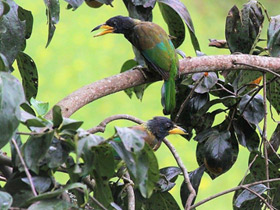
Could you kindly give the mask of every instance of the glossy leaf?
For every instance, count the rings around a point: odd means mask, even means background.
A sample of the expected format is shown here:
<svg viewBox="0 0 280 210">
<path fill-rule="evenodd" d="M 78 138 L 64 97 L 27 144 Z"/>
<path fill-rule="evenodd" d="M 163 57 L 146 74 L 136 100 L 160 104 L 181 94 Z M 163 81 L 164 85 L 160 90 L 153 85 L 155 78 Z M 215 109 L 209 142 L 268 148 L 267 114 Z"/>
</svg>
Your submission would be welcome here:
<svg viewBox="0 0 280 210">
<path fill-rule="evenodd" d="M 32 106 L 35 110 L 39 116 L 42 116 L 46 114 L 48 110 L 49 106 L 49 104 L 50 103 L 46 102 L 39 101 L 33 98 L 32 99 L 31 97 L 30 102 Z"/>
<path fill-rule="evenodd" d="M 195 89 L 195 92 L 203 94 L 209 92 L 212 87 L 217 83 L 218 79 L 217 74 L 214 72 L 210 72 L 205 75 L 205 73 L 196 73 L 192 75 L 192 79 L 195 81 L 197 81 L 201 79 L 201 77 L 205 77 L 202 80 Z"/>
<path fill-rule="evenodd" d="M 181 45 L 184 40 L 185 36 L 185 32 L 183 35 L 183 30 L 179 28 L 184 27 L 182 23 L 182 20 L 184 21 L 188 28 L 194 50 L 200 50 L 199 44 L 197 39 L 195 35 L 194 27 L 189 13 L 187 9 L 183 3 L 181 1 L 177 0 L 157 0 L 158 4 L 160 5 L 160 9 L 162 13 L 164 19 L 168 25 L 170 35 L 177 37 L 179 41 L 173 40 L 172 41 L 174 45 L 176 49 L 177 48 Z M 182 19 L 179 21 L 178 15 Z M 176 30 L 178 30 L 179 29 L 178 33 Z"/>
<path fill-rule="evenodd" d="M 160 169 L 160 175 L 164 175 L 167 180 L 175 182 L 178 176 L 178 175 L 182 173 L 182 171 L 179 167 L 171 166 L 172 167 L 167 167 Z"/>
<path fill-rule="evenodd" d="M 199 138 L 197 136 L 196 139 L 200 141 L 197 146 L 196 157 L 197 157 L 197 161 L 200 166 L 204 164 L 206 168 L 206 171 L 210 176 L 213 179 L 229 170 L 235 162 L 238 154 L 238 146 L 235 137 L 228 131 L 221 131 L 217 130 L 218 126 L 217 128 L 210 129 L 204 132 Z"/>
<path fill-rule="evenodd" d="M 258 41 L 259 36 L 262 28 L 262 24 L 264 19 L 262 12 L 262 10 L 259 6 L 257 1 L 252 0 L 245 4 L 244 5 L 241 11 L 235 6 L 232 7 L 228 14 L 226 21 L 226 31 L 225 33 L 227 42 L 231 53 L 240 52 L 246 54 L 251 54 L 251 53 L 255 46 Z"/>
<path fill-rule="evenodd" d="M 58 127 L 60 126 L 63 121 L 63 119 L 61 109 L 58 105 L 55 105 L 52 110 L 53 127 L 57 128 Z"/>
<path fill-rule="evenodd" d="M 272 17 L 271 17 L 267 33 L 267 45 L 269 52 L 269 54 L 273 57 L 279 57 L 280 53 L 280 15 Z"/>
<path fill-rule="evenodd" d="M 144 209 L 159 209 L 166 210 L 170 209 L 175 210 L 180 210 L 180 208 L 173 196 L 168 192 L 162 192 L 164 193 L 156 192 L 158 193 L 153 193 L 150 199 L 149 199 L 144 203 L 145 207 Z"/>
<path fill-rule="evenodd" d="M 52 183 L 52 181 L 50 177 L 34 176 L 32 177 L 32 181 L 37 192 L 41 194 L 42 193 L 48 190 Z M 29 179 L 27 177 L 20 179 L 25 183 L 29 185 L 30 185 Z"/>
<path fill-rule="evenodd" d="M 198 193 L 198 189 L 201 181 L 201 179 L 204 173 L 205 168 L 204 166 L 200 166 L 200 167 L 193 171 L 189 173 L 190 183 L 191 183 L 193 187 L 196 192 L 196 194 Z M 182 205 L 185 206 L 187 200 L 190 194 L 187 184 L 185 181 L 183 181 L 180 190 L 180 198 L 181 196 Z M 192 205 L 195 201 L 196 197 L 195 197 L 192 202 Z"/>
<path fill-rule="evenodd" d="M 242 203 L 241 208 L 237 208 L 235 205 L 236 198 L 242 193 L 244 189 L 240 189 L 240 190 L 235 191 L 233 198 L 232 205 L 234 210 L 238 210 L 242 209 L 249 210 L 249 209 L 260 210 L 262 209 L 262 203 L 261 203 L 259 198 L 256 198 L 252 200 L 248 200 Z M 242 180 L 242 184 L 247 184 L 252 183 L 256 181 L 253 176 L 249 173 L 245 178 L 246 179 Z M 241 185 L 241 182 L 238 184 Z M 263 194 L 262 196 L 264 196 Z"/>
<path fill-rule="evenodd" d="M 129 15 L 129 17 L 131 17 L 135 19 L 138 19 L 144 21 L 152 21 L 152 11 L 153 7 L 148 7 L 140 6 L 142 5 L 137 6 L 133 3 L 136 1 L 124 0 L 123 1 L 128 11 Z M 153 0 L 149 2 L 155 2 Z M 101 0 L 103 1 L 105 0 Z M 150 1 L 146 1 L 148 2 Z"/>
<path fill-rule="evenodd" d="M 272 206 L 276 208 L 277 209 L 279 209 L 280 207 L 280 186 L 278 186 L 275 191 L 274 194 Z"/>
<path fill-rule="evenodd" d="M 25 39 L 29 39 L 32 33 L 33 25 L 33 17 L 31 12 L 27 10 L 26 10 L 19 6 L 18 9 L 18 16 L 21 21 L 25 21 L 26 26 L 25 33 Z"/>
<path fill-rule="evenodd" d="M 83 121 L 79 121 L 68 118 L 63 118 L 62 127 L 61 125 L 60 131 L 65 132 L 67 132 L 67 130 L 74 131 L 76 132 L 77 129 L 80 128 L 80 127 L 83 123 Z"/>
<path fill-rule="evenodd" d="M 28 210 L 33 210 L 50 209 L 72 209 L 74 210 L 79 208 L 75 206 L 75 205 L 68 202 L 67 201 L 55 198 L 51 198 L 53 199 L 45 200 L 44 200 L 36 202 L 30 206 L 29 206 Z"/>
<path fill-rule="evenodd" d="M 106 208 L 110 208 L 112 201 L 113 203 L 113 198 L 110 187 L 109 186 L 109 180 L 113 177 L 114 173 L 114 164 L 112 164 L 114 161 L 113 152 L 108 148 L 111 148 L 107 145 L 103 145 L 105 146 L 100 146 L 92 148 L 93 161 L 92 163 L 94 166 L 93 175 L 96 182 L 96 185 L 94 189 L 94 194 L 96 199 L 103 204 Z M 94 207 L 98 208 L 98 205 L 95 204 Z"/>
<path fill-rule="evenodd" d="M 236 121 L 233 121 L 233 124 L 234 130 L 237 135 L 239 143 L 243 146 L 248 148 L 247 149 L 251 152 L 254 151 L 257 151 L 259 146 L 260 140 L 260 139 L 256 131 L 256 126 L 253 125 L 249 123 L 242 117 L 238 117 Z"/>
<path fill-rule="evenodd" d="M 63 141 L 58 140 L 57 138 L 53 138 L 52 142 L 45 156 L 45 161 L 47 164 L 49 168 L 55 169 L 59 167 L 64 163 L 65 163 L 68 157 L 70 150 Z"/>
<path fill-rule="evenodd" d="M 267 99 L 268 99 L 270 103 L 274 108 L 277 112 L 279 115 L 280 111 L 280 82 L 279 80 L 275 80 L 267 85 Z M 275 76 L 269 73 L 267 73 L 267 83 L 275 77 Z"/>
<path fill-rule="evenodd" d="M 125 162 L 128 169 L 132 175 L 135 180 L 135 184 L 140 187 L 139 188 L 141 193 L 144 198 L 149 198 L 151 195 L 155 185 L 158 180 L 159 176 L 158 165 L 157 160 L 151 148 L 151 147 L 146 144 L 145 145 L 143 149 L 137 152 L 132 152 L 127 150 L 123 143 L 124 142 L 110 141 L 111 144 L 121 159 Z"/>
<path fill-rule="evenodd" d="M 36 201 L 47 200 L 54 198 L 60 195 L 66 191 L 71 190 L 77 188 L 82 188 L 84 191 L 86 200 L 87 202 L 88 191 L 87 193 L 87 188 L 84 184 L 78 183 L 71 183 L 73 184 L 69 184 L 59 189 L 52 191 L 47 192 L 31 198 L 26 201 L 25 204 L 26 205 L 30 204 Z"/>
<path fill-rule="evenodd" d="M 9 4 L 3 1 L 1 1 L 0 4 L 0 18 L 4 15 L 8 13 L 10 9 L 10 8 Z"/>
<path fill-rule="evenodd" d="M 241 192 L 237 198 L 236 198 L 235 202 L 235 206 L 239 208 L 241 207 L 242 203 L 244 203 L 246 201 L 251 200 L 257 197 L 258 196 L 246 189 L 242 192 L 242 193 Z M 259 185 L 255 185 L 248 187 L 248 188 L 260 195 L 264 193 L 268 188 L 263 184 L 257 184 Z"/>
<path fill-rule="evenodd" d="M 257 124 L 256 125 L 263 119 L 264 115 L 264 110 L 263 97 L 260 95 L 256 95 L 251 101 L 252 96 L 247 95 L 243 96 L 239 104 L 241 114 L 242 112 L 243 114 L 244 119 L 253 124 Z"/>
<path fill-rule="evenodd" d="M 46 46 L 47 47 L 50 43 L 52 39 L 56 28 L 55 25 L 56 24 L 59 22 L 60 9 L 60 5 L 58 0 L 44 0 L 46 7 L 46 12 L 48 23 L 48 28 L 49 26 L 48 33 L 48 40 Z"/>
<path fill-rule="evenodd" d="M 116 131 L 116 132 L 121 139 L 123 144 L 125 147 L 127 151 L 133 152 L 137 152 L 141 151 L 144 147 L 145 143 L 144 138 L 146 134 L 142 131 L 141 130 L 137 130 L 125 127 L 123 128 L 115 127 Z"/>
<path fill-rule="evenodd" d="M 71 5 L 71 8 L 73 8 L 73 11 L 77 9 L 84 1 L 85 0 L 64 0 L 67 2 Z"/>
<path fill-rule="evenodd" d="M 27 167 L 33 171 L 38 174 L 39 170 L 39 163 L 46 154 L 51 144 L 54 133 L 53 131 L 51 132 L 50 132 L 39 135 L 30 136 L 27 141 L 24 145 L 23 150 L 24 157 Z M 34 148 L 41 148 L 35 150 Z"/>
<path fill-rule="evenodd" d="M 27 100 L 29 101 L 32 97 L 35 99 L 38 91 L 38 75 L 37 68 L 32 58 L 26 54 L 22 52 L 19 52 L 16 59 L 17 61 L 18 68 L 21 75 L 23 88 L 24 88 L 25 95 Z"/>
<path fill-rule="evenodd" d="M 25 32 L 26 22 L 22 21 L 21 20 L 18 16 L 18 6 L 14 1 L 10 0 L 9 0 L 5 2 L 9 5 L 10 9 L 8 13 L 4 15 L 0 18 L 0 26 L 1 30 L 0 37 L 0 53 L 4 55 L 7 60 L 9 70 L 12 71 L 12 65 L 19 51 L 24 47 L 25 43 Z"/>
<path fill-rule="evenodd" d="M 13 200 L 12 196 L 9 193 L 0 191 L 0 209 L 3 210 L 7 210 L 11 207 Z"/>
<path fill-rule="evenodd" d="M 24 102 L 24 93 L 21 85 L 17 79 L 9 73 L 4 72 L 0 72 L 0 128 L 0 148 L 7 144 L 12 137 L 19 124 L 20 116 L 20 104 Z"/>
</svg>

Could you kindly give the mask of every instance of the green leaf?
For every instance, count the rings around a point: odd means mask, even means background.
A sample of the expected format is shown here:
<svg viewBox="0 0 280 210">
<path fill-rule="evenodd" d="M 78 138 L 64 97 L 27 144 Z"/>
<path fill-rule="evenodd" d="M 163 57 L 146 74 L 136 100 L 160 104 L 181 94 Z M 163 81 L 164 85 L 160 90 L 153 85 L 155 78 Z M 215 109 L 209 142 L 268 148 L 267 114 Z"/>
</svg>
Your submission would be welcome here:
<svg viewBox="0 0 280 210">
<path fill-rule="evenodd" d="M 62 113 L 61 110 L 60 106 L 56 105 L 55 105 L 52 110 L 53 120 L 53 127 L 58 128 L 61 124 L 63 121 Z"/>
<path fill-rule="evenodd" d="M 175 186 L 175 182 L 177 179 L 178 175 L 182 173 L 181 169 L 179 167 L 175 167 L 171 166 L 172 167 L 167 167 L 160 169 L 160 178 L 157 184 L 159 188 L 160 192 L 165 192 L 170 190 Z"/>
<path fill-rule="evenodd" d="M 154 193 L 153 193 L 151 197 L 145 202 L 145 208 L 141 208 L 144 209 L 148 209 L 153 210 L 151 209 L 168 210 L 180 210 L 180 208 L 173 196 L 168 192 L 162 192 L 164 193 L 158 192 Z"/>
<path fill-rule="evenodd" d="M 47 48 L 50 43 L 52 39 L 56 28 L 55 25 L 56 24 L 59 22 L 60 8 L 59 0 L 44 0 L 46 7 L 47 7 L 46 10 L 47 17 L 49 29 L 48 32 L 48 40 L 46 46 Z"/>
<path fill-rule="evenodd" d="M 229 170 L 235 162 L 238 154 L 238 146 L 235 137 L 228 131 L 220 131 L 216 129 L 218 128 L 213 128 L 204 133 L 201 137 L 197 138 L 199 141 L 197 148 L 196 154 L 198 163 L 200 166 L 204 164 L 206 168 L 206 171 L 212 179 L 213 179 Z"/>
<path fill-rule="evenodd" d="M 39 101 L 33 98 L 31 98 L 30 101 L 31 104 L 39 116 L 42 116 L 46 114 L 48 110 L 49 106 L 49 104 L 50 103 L 46 102 Z"/>
<path fill-rule="evenodd" d="M 22 21 L 21 20 L 18 16 L 18 6 L 15 2 L 11 0 L 7 0 L 6 3 L 9 5 L 10 9 L 8 13 L 4 15 L 0 18 L 0 27 L 1 31 L 0 36 L 0 53 L 4 55 L 7 60 L 9 69 L 11 72 L 12 68 L 12 65 L 19 51 L 21 51 L 25 44 L 25 40 L 26 22 Z"/>
<path fill-rule="evenodd" d="M 276 208 L 277 209 L 279 209 L 280 207 L 280 186 L 278 186 L 275 191 L 274 194 L 272 206 Z"/>
<path fill-rule="evenodd" d="M 84 1 L 85 0 L 64 0 L 67 2 L 71 5 L 71 8 L 73 8 L 73 11 L 77 9 Z"/>
<path fill-rule="evenodd" d="M 7 210 L 11 207 L 13 200 L 12 196 L 9 193 L 0 191 L 0 209 L 3 210 Z"/>
<path fill-rule="evenodd" d="M 9 4 L 5 3 L 7 2 L 1 1 L 0 4 L 0 18 L 4 15 L 8 13 L 9 12 L 10 8 Z"/>
<path fill-rule="evenodd" d="M 145 143 L 144 138 L 146 135 L 146 133 L 140 130 L 136 130 L 131 128 L 124 127 L 124 128 L 115 127 L 116 131 L 116 132 L 121 139 L 123 144 L 127 151 L 134 152 L 138 152 L 144 148 Z"/>
<path fill-rule="evenodd" d="M 236 6 L 233 6 L 229 12 L 226 21 L 226 29 L 225 33 L 227 42 L 231 53 L 240 52 L 246 54 L 251 54 L 255 46 L 258 41 L 262 27 L 262 22 L 263 24 L 264 17 L 262 13 L 262 10 L 257 1 L 252 0 L 245 4 L 244 4 L 243 8 L 240 12 Z"/>
<path fill-rule="evenodd" d="M 256 95 L 251 101 L 252 96 L 246 95 L 244 95 L 241 100 L 239 104 L 240 112 L 244 114 L 241 115 L 245 118 L 244 119 L 251 123 L 256 125 L 263 119 L 264 115 L 264 110 L 263 97 L 260 95 Z"/>
<path fill-rule="evenodd" d="M 159 176 L 158 165 L 157 160 L 151 148 L 151 147 L 146 144 L 145 145 L 143 149 L 137 152 L 132 152 L 127 150 L 122 141 L 111 141 L 110 143 L 113 147 L 121 159 L 125 162 L 128 169 L 133 176 L 134 177 L 136 186 L 139 186 L 140 191 L 143 197 L 148 199 L 151 195 L 155 185 L 158 180 Z"/>
<path fill-rule="evenodd" d="M 32 179 L 32 181 L 35 187 L 37 192 L 41 194 L 42 193 L 48 190 L 52 183 L 52 181 L 50 177 L 37 176 L 33 176 Z M 25 183 L 29 185 L 30 185 L 29 179 L 27 177 L 20 179 Z"/>
<path fill-rule="evenodd" d="M 134 92 L 136 96 L 139 100 L 142 100 L 144 93 L 145 89 L 152 83 L 146 83 L 148 84 L 139 85 L 132 88 L 128 88 L 124 90 L 127 95 L 131 98 L 132 97 L 132 93 Z M 129 60 L 128 60 L 123 64 L 121 69 L 121 73 L 126 71 L 130 70 L 139 65 L 139 64 L 136 60 L 132 59 L 131 59 Z"/>
<path fill-rule="evenodd" d="M 103 4 L 110 5 L 112 7 L 114 6 L 112 4 L 113 0 L 95 0 Z"/>
<path fill-rule="evenodd" d="M 9 68 L 9 64 L 7 59 L 1 52 L 0 55 L 0 71 L 3 71 L 8 72 L 10 67 Z"/>
<path fill-rule="evenodd" d="M 83 121 L 79 121 L 68 118 L 63 118 L 63 122 L 61 127 L 60 130 L 60 131 L 64 132 L 68 130 L 75 131 L 77 131 L 78 127 L 79 129 L 80 127 L 83 123 Z"/>
<path fill-rule="evenodd" d="M 34 135 L 30 136 L 25 144 L 24 143 L 23 150 L 24 157 L 27 167 L 36 173 L 38 174 L 39 170 L 39 163 L 46 154 L 49 149 L 50 146 L 53 138 L 54 132 L 55 131 L 52 131 L 50 132 L 38 135 Z M 35 150 L 34 148 L 41 148 Z"/>
<path fill-rule="evenodd" d="M 66 191 L 71 190 L 77 188 L 82 188 L 84 191 L 85 199 L 87 203 L 88 195 L 87 188 L 84 184 L 78 183 L 72 183 L 67 185 L 62 188 L 49 192 L 47 192 L 31 198 L 26 201 L 25 204 L 26 205 L 33 203 L 36 201 L 47 200 L 48 199 L 54 198 L 60 195 Z"/>
<path fill-rule="evenodd" d="M 94 189 L 94 194 L 96 199 L 103 204 L 106 208 L 110 208 L 112 201 L 113 203 L 113 198 L 110 187 L 109 186 L 109 180 L 113 177 L 114 173 L 114 158 L 112 150 L 110 146 L 108 145 L 101 146 L 95 147 L 92 148 L 93 161 L 92 163 L 94 166 L 93 175 L 96 182 L 96 185 Z M 95 208 L 98 208 L 98 205 L 94 205 Z"/>
<path fill-rule="evenodd" d="M 30 206 L 29 206 L 28 210 L 43 210 L 41 209 L 50 210 L 56 209 L 63 210 L 72 209 L 74 210 L 79 208 L 73 204 L 70 203 L 64 200 L 59 199 L 55 198 L 53 198 L 49 200 L 45 200 L 39 201 L 35 203 Z"/>
<path fill-rule="evenodd" d="M 269 51 L 269 54 L 273 57 L 279 57 L 280 53 L 280 35 L 279 37 L 280 31 L 280 15 L 272 17 L 271 17 L 267 33 L 267 47 Z"/>
<path fill-rule="evenodd" d="M 198 193 L 198 189 L 201 181 L 201 179 L 204 173 L 205 168 L 204 166 L 200 166 L 200 167 L 193 171 L 189 173 L 190 183 L 191 183 L 193 187 L 196 192 L 196 194 Z M 183 207 L 184 206 L 185 206 L 187 200 L 190 194 L 190 192 L 188 188 L 187 183 L 183 180 L 180 190 L 180 195 Z M 192 205 L 195 201 L 196 197 L 195 197 L 192 202 Z"/>
<path fill-rule="evenodd" d="M 268 84 L 267 85 L 267 98 L 272 106 L 273 106 L 279 115 L 280 111 L 280 83 L 279 79 L 278 79 L 271 82 Z M 269 73 L 267 73 L 267 83 L 275 77 L 275 76 Z"/>
<path fill-rule="evenodd" d="M 19 6 L 18 9 L 18 16 L 21 21 L 25 21 L 26 26 L 25 35 L 25 39 L 29 39 L 32 33 L 33 23 L 33 17 L 31 12 L 27 10 L 26 10 Z"/>
<path fill-rule="evenodd" d="M 63 141 L 61 141 L 54 137 L 47 153 L 45 157 L 45 160 L 49 168 L 55 169 L 62 165 L 67 159 L 69 155 L 70 150 Z"/>
<path fill-rule="evenodd" d="M 251 200 L 257 197 L 258 196 L 248 190 L 246 188 L 242 193 L 241 192 L 237 198 L 236 198 L 235 202 L 235 206 L 239 208 L 241 207 L 242 203 L 246 201 Z M 259 195 L 263 194 L 268 188 L 263 184 L 257 184 L 259 185 L 255 185 L 248 187 L 248 188 L 255 192 Z"/>
<path fill-rule="evenodd" d="M 1 148 L 9 142 L 9 141 L 12 137 L 19 124 L 20 116 L 20 104 L 24 102 L 25 101 L 24 97 L 24 93 L 22 87 L 17 79 L 9 73 L 4 72 L 0 72 L 0 128 L 0 148 Z"/>
<path fill-rule="evenodd" d="M 144 21 L 152 21 L 152 11 L 153 7 L 146 7 L 139 5 L 140 6 L 135 6 L 134 2 L 129 0 L 123 0 L 124 3 L 128 11 L 130 17 Z M 97 0 L 102 3 L 104 2 L 102 1 L 109 1 L 107 0 Z M 151 2 L 155 2 L 156 1 L 152 0 Z"/>
<path fill-rule="evenodd" d="M 38 75 L 36 66 L 32 58 L 30 57 L 26 54 L 22 52 L 19 52 L 17 58 L 16 58 L 19 71 L 21 75 L 22 79 L 22 83 L 24 90 L 26 98 L 28 101 L 33 97 L 35 99 L 38 91 Z"/>
<path fill-rule="evenodd" d="M 201 77 L 205 77 L 202 80 L 195 89 L 195 92 L 203 94 L 209 92 L 212 87 L 217 83 L 218 79 L 217 74 L 214 72 L 210 72 L 205 75 L 205 73 L 196 73 L 192 75 L 192 79 L 195 81 L 197 81 L 201 79 Z"/>
<path fill-rule="evenodd" d="M 254 151 L 257 151 L 259 146 L 260 140 L 260 139 L 256 131 L 256 126 L 253 125 L 247 122 L 243 117 L 237 116 L 237 120 L 232 122 L 234 123 L 233 124 L 234 130 L 237 135 L 239 143 L 243 146 L 248 148 L 247 149 L 251 152 Z"/>
<path fill-rule="evenodd" d="M 174 45 L 176 49 L 177 48 L 181 45 L 185 38 L 185 29 L 182 20 L 184 21 L 188 28 L 193 46 L 195 51 L 200 49 L 198 41 L 196 37 L 192 21 L 189 13 L 187 9 L 183 3 L 181 1 L 177 0 L 160 0 L 156 1 L 158 2 L 161 12 L 165 21 L 168 25 L 170 35 L 171 35 L 177 38 L 173 40 L 172 41 Z"/>
</svg>

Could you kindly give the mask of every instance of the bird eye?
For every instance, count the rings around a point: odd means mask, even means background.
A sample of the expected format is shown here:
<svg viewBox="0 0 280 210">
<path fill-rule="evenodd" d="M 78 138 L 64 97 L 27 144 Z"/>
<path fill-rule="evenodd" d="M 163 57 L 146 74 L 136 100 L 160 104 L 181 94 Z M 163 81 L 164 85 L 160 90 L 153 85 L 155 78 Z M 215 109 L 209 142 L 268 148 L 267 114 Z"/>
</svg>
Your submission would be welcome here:
<svg viewBox="0 0 280 210">
<path fill-rule="evenodd" d="M 165 126 L 167 129 L 171 129 L 172 128 L 172 124 L 168 123 L 166 123 Z"/>
</svg>

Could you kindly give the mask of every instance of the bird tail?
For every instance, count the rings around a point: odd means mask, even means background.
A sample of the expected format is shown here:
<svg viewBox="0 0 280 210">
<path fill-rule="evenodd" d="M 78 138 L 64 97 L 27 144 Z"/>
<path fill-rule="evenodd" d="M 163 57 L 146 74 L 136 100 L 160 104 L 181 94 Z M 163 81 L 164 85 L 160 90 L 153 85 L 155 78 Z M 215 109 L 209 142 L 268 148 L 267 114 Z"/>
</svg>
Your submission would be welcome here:
<svg viewBox="0 0 280 210">
<path fill-rule="evenodd" d="M 167 80 L 165 80 L 162 89 L 162 104 L 164 108 L 163 113 L 166 115 L 170 114 L 174 109 L 176 105 L 176 101 L 175 97 L 176 93 L 175 86 L 175 82 L 174 78 L 171 77 Z"/>
</svg>

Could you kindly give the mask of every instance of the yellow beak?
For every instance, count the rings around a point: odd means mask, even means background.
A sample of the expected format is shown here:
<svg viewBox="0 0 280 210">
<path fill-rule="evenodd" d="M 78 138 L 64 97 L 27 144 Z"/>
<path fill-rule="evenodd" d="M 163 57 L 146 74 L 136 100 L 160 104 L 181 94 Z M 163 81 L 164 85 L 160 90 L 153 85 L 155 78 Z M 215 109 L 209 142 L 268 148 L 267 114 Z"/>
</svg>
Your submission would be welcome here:
<svg viewBox="0 0 280 210">
<path fill-rule="evenodd" d="M 176 134 L 187 135 L 187 134 L 186 130 L 178 126 L 176 126 L 171 130 L 169 130 L 169 134 Z"/>
<path fill-rule="evenodd" d="M 92 32 L 99 29 L 104 29 L 106 30 L 102 31 L 95 35 L 93 36 L 96 37 L 101 36 L 109 33 L 113 33 L 114 32 L 114 28 L 110 26 L 105 24 L 102 24 L 98 26 L 93 29 Z"/>
</svg>

